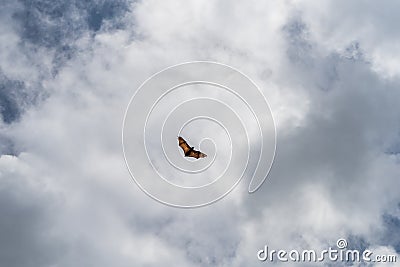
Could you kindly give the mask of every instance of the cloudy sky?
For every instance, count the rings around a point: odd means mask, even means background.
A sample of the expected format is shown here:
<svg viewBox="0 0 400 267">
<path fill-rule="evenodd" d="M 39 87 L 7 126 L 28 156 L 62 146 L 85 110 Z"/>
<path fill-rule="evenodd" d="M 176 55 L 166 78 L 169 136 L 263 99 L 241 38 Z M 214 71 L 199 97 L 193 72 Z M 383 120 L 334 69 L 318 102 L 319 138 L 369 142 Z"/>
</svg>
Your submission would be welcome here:
<svg viewBox="0 0 400 267">
<path fill-rule="evenodd" d="M 257 260 L 257 251 L 266 245 L 275 249 L 322 249 L 335 245 L 338 238 L 346 238 L 351 248 L 368 249 L 400 256 L 400 58 L 399 1 L 162 1 L 96 0 L 92 1 L 2 0 L 0 12 L 0 266 L 266 266 Z M 144 194 L 131 178 L 125 164 L 121 144 L 122 121 L 129 100 L 143 81 L 156 72 L 175 64 L 193 60 L 208 60 L 224 63 L 239 69 L 254 80 L 267 98 L 274 116 L 278 140 L 275 160 L 267 180 L 255 194 L 247 194 L 247 185 L 239 186 L 228 196 L 212 205 L 196 209 L 178 209 L 160 204 Z"/>
</svg>

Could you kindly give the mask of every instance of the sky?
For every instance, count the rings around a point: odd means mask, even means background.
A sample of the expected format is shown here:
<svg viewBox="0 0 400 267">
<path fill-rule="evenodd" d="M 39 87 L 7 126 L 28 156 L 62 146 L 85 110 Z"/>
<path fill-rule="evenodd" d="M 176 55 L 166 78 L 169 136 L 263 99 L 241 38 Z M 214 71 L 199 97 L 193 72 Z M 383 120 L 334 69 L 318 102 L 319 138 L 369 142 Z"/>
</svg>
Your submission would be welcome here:
<svg viewBox="0 0 400 267">
<path fill-rule="evenodd" d="M 400 256 L 400 58 L 399 1 L 393 1 L 152 1 L 98 0 L 94 1 L 4 0 L 0 6 L 0 266 L 17 266 L 264 266 L 268 263 L 257 260 L 257 252 L 266 245 L 275 249 L 321 249 L 335 245 L 338 238 L 346 238 L 350 248 L 367 249 Z M 267 179 L 258 191 L 248 195 L 248 177 L 224 198 L 211 205 L 194 209 L 181 209 L 164 205 L 144 194 L 131 177 L 125 163 L 121 142 L 123 118 L 130 99 L 144 81 L 156 72 L 176 64 L 197 60 L 220 62 L 240 70 L 256 83 L 268 101 L 275 123 L 277 138 L 275 159 Z M 305 263 L 276 263 L 277 266 L 310 266 Z M 388 263 L 372 266 L 395 266 Z M 329 261 L 325 266 L 336 266 Z"/>
</svg>

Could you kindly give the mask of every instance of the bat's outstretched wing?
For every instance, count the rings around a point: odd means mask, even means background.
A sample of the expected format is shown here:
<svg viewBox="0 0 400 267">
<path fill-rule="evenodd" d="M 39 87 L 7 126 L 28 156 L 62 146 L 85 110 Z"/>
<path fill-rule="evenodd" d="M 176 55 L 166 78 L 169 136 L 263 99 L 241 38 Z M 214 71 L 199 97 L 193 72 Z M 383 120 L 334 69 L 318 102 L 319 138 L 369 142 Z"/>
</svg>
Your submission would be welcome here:
<svg viewBox="0 0 400 267">
<path fill-rule="evenodd" d="M 178 138 L 179 146 L 184 150 L 182 151 L 186 154 L 185 155 L 190 152 L 191 148 L 183 138 L 179 136 Z"/>
<path fill-rule="evenodd" d="M 207 155 L 199 151 L 195 150 L 194 149 L 194 148 L 189 146 L 187 142 L 181 137 L 179 135 L 178 139 L 179 145 L 183 150 L 184 151 L 185 157 L 192 157 L 197 159 L 207 157 Z"/>
</svg>

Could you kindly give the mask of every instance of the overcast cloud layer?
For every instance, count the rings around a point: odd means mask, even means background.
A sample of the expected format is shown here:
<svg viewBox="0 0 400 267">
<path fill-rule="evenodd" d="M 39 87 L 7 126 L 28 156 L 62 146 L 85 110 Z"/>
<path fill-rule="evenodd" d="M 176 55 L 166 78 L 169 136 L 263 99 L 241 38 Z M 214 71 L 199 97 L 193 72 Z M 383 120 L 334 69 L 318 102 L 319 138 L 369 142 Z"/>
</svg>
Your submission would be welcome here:
<svg viewBox="0 0 400 267">
<path fill-rule="evenodd" d="M 346 238 L 352 248 L 368 248 L 400 257 L 400 63 L 399 1 L 275 1 L 148 1 L 138 2 L 118 0 L 72 1 L 5 1 L 0 6 L 0 266 L 263 266 L 255 253 L 266 245 L 275 249 L 322 249 L 335 245 L 337 238 Z M 268 99 L 276 123 L 278 138 L 275 162 L 266 183 L 254 194 L 248 196 L 244 182 L 220 202 L 200 209 L 184 210 L 164 206 L 145 195 L 130 178 L 121 150 L 121 125 L 126 106 L 131 96 L 142 82 L 156 72 L 171 65 L 192 60 L 210 60 L 230 65 L 244 72 L 256 82 Z"/>
</svg>

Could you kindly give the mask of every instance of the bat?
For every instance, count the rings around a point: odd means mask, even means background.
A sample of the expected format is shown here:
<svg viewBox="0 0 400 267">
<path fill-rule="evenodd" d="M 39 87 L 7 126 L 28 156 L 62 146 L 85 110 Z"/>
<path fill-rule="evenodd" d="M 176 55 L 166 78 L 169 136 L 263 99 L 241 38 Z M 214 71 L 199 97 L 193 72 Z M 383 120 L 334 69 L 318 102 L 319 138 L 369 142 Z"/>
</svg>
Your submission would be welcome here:
<svg viewBox="0 0 400 267">
<path fill-rule="evenodd" d="M 194 147 L 190 147 L 186 141 L 180 136 L 178 138 L 179 145 L 183 150 L 185 157 L 192 157 L 197 159 L 207 157 L 207 155 L 199 151 L 195 150 L 194 151 Z"/>
</svg>

